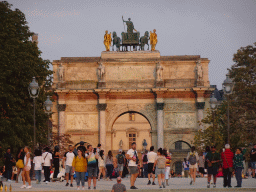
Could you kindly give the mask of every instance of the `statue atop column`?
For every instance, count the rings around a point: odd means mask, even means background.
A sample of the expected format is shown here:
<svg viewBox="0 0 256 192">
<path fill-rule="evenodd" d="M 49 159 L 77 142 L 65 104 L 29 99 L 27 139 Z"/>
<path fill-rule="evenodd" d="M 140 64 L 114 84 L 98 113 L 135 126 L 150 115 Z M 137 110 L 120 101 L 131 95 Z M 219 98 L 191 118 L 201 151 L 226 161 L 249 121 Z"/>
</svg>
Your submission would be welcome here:
<svg viewBox="0 0 256 192">
<path fill-rule="evenodd" d="M 62 64 L 63 63 L 61 63 L 58 68 L 58 74 L 59 80 L 60 82 L 64 82 L 64 68 Z"/>
<path fill-rule="evenodd" d="M 104 65 L 101 63 L 100 62 L 98 69 L 98 71 L 99 81 L 102 82 L 104 81 L 105 69 Z"/>
<path fill-rule="evenodd" d="M 106 30 L 105 33 L 104 38 L 104 42 L 103 42 L 105 46 L 106 50 L 106 51 L 110 51 L 110 48 L 112 40 L 111 35 L 111 31 L 108 35 L 108 30 Z"/>
<path fill-rule="evenodd" d="M 154 28 L 153 33 L 150 31 L 150 37 L 151 51 L 155 51 L 155 47 L 158 41 L 157 40 L 156 28 L 155 30 Z"/>
<path fill-rule="evenodd" d="M 203 81 L 203 71 L 201 63 L 201 60 L 199 59 L 196 64 L 197 77 L 197 81 Z"/>
</svg>

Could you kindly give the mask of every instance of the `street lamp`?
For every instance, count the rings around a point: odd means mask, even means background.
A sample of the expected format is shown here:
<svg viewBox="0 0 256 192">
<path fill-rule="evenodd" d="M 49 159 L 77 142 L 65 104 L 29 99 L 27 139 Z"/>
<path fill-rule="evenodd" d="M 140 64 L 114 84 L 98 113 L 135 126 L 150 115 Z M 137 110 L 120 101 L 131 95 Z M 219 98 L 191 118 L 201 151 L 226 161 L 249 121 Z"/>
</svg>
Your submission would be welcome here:
<svg viewBox="0 0 256 192">
<path fill-rule="evenodd" d="M 50 143 L 50 133 L 49 129 L 50 125 L 50 121 L 49 117 L 50 119 L 50 115 L 52 112 L 52 108 L 53 104 L 51 100 L 50 101 L 50 96 L 47 96 L 47 98 L 44 104 L 45 110 L 45 112 L 48 116 L 48 136 L 47 134 L 48 142 L 48 146 Z"/>
<path fill-rule="evenodd" d="M 148 144 L 147 145 L 146 139 L 144 139 L 142 144 L 144 148 L 144 152 L 145 151 Z"/>
<path fill-rule="evenodd" d="M 35 112 L 35 99 L 38 97 L 40 88 L 37 82 L 36 81 L 35 77 L 33 77 L 32 81 L 29 85 L 28 89 L 30 97 L 33 98 L 34 114 L 33 116 L 34 120 L 34 149 L 36 145 L 36 127 Z"/>
<path fill-rule="evenodd" d="M 228 118 L 228 126 L 227 124 L 228 131 L 227 129 L 228 135 L 228 142 L 226 143 L 230 144 L 230 126 L 229 111 L 229 95 L 232 94 L 234 84 L 233 83 L 229 76 L 230 76 L 229 73 L 226 76 L 226 78 L 223 83 L 222 85 L 223 89 L 225 95 L 227 95 L 228 111 L 227 109 L 228 116 L 227 114 Z"/>
<path fill-rule="evenodd" d="M 212 114 L 213 124 L 213 132 L 214 130 L 213 137 L 213 141 L 215 145 L 215 109 L 217 108 L 218 102 L 216 98 L 215 97 L 214 92 L 213 92 L 211 97 L 210 100 L 210 106 L 212 110 Z"/>
</svg>

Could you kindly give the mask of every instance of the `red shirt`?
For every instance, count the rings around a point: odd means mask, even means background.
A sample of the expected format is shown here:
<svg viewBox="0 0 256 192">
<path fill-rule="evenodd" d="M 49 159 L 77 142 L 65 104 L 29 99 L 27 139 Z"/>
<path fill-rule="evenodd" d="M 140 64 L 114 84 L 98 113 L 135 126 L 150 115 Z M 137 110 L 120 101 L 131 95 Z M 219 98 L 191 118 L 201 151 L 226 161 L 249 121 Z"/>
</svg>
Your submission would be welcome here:
<svg viewBox="0 0 256 192">
<path fill-rule="evenodd" d="M 221 154 L 221 156 L 223 163 L 223 169 L 228 169 L 229 167 L 233 167 L 233 160 L 234 154 L 230 149 L 226 149 L 224 153 L 223 151 Z M 224 155 L 225 152 L 225 157 Z M 226 155 L 226 160 L 225 158 Z"/>
</svg>

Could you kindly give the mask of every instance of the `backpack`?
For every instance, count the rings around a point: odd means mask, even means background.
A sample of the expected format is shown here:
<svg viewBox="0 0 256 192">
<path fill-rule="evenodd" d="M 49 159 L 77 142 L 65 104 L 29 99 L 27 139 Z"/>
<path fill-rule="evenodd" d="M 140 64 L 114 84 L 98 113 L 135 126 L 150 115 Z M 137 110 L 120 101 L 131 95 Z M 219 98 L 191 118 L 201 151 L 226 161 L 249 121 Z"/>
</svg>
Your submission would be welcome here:
<svg viewBox="0 0 256 192">
<path fill-rule="evenodd" d="M 146 153 L 143 158 L 143 162 L 148 162 L 148 159 Z"/>
<path fill-rule="evenodd" d="M 195 154 L 190 154 L 189 159 L 188 160 L 191 165 L 195 165 L 197 163 L 196 156 Z"/>
<path fill-rule="evenodd" d="M 166 162 L 166 158 L 162 157 L 161 157 L 156 160 L 158 161 L 157 164 L 158 169 L 164 169 L 165 167 Z"/>
<path fill-rule="evenodd" d="M 118 154 L 118 159 L 117 157 L 118 161 L 118 164 L 124 164 L 124 156 L 122 154 Z"/>
</svg>

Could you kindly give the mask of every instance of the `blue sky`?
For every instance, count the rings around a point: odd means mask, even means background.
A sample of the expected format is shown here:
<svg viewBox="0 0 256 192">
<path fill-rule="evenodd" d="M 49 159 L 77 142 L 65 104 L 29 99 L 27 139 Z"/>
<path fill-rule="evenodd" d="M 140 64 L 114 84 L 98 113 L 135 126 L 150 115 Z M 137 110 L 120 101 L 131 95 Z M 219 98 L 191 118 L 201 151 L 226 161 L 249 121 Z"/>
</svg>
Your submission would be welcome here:
<svg viewBox="0 0 256 192">
<path fill-rule="evenodd" d="M 177 55 L 201 55 L 202 58 L 207 58 L 211 60 L 209 66 L 209 73 L 210 83 L 217 86 L 220 89 L 226 73 L 233 63 L 232 59 L 235 52 L 241 47 L 253 44 L 256 40 L 256 0 L 153 0 L 125 0 L 47 0 L 9 0 L 8 2 L 13 4 L 13 9 L 17 8 L 24 12 L 31 31 L 39 34 L 39 49 L 43 52 L 42 57 L 51 61 L 60 59 L 60 57 L 85 57 L 100 56 L 101 52 L 104 51 L 103 38 L 105 30 L 116 31 L 119 37 L 124 30 L 124 26 L 122 20 L 122 14 L 125 19 L 131 18 L 136 29 L 142 34 L 147 31 L 157 30 L 158 42 L 156 49 L 159 50 L 162 56 Z"/>
</svg>

